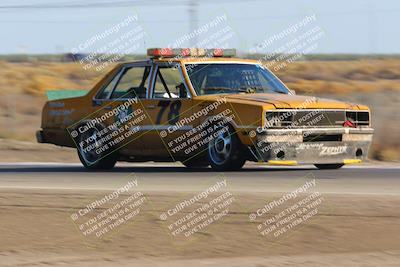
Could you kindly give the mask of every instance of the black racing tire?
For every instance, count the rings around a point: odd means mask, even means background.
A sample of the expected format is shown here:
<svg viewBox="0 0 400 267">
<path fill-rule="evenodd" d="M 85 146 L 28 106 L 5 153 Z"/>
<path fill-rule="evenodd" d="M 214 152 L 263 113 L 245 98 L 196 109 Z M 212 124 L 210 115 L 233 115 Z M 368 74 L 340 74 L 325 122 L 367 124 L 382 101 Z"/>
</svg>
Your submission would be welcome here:
<svg viewBox="0 0 400 267">
<path fill-rule="evenodd" d="M 99 125 L 96 126 L 86 131 L 78 136 L 77 150 L 78 156 L 82 164 L 86 169 L 94 171 L 101 170 L 108 170 L 112 169 L 115 165 L 118 159 L 116 153 L 112 153 L 104 155 L 105 154 L 97 154 L 93 151 L 85 153 L 80 145 L 80 141 L 87 139 L 91 135 L 95 134 L 96 131 L 100 131 L 103 127 Z M 100 147 L 103 144 L 99 144 Z"/>
<path fill-rule="evenodd" d="M 330 169 L 339 169 L 345 165 L 343 164 L 315 164 L 313 165 L 319 169 L 323 170 Z"/>
<path fill-rule="evenodd" d="M 93 171 L 110 170 L 116 165 L 117 161 L 117 157 L 113 155 L 109 155 L 93 163 L 87 163 L 82 156 L 78 148 L 78 155 L 81 162 L 84 167 L 89 170 Z"/>
<path fill-rule="evenodd" d="M 246 162 L 243 152 L 244 148 L 233 128 L 229 125 L 224 125 L 220 126 L 217 126 L 218 130 L 213 133 L 221 132 L 209 142 L 207 152 L 208 160 L 213 170 L 220 171 L 231 171 L 240 170 Z"/>
</svg>

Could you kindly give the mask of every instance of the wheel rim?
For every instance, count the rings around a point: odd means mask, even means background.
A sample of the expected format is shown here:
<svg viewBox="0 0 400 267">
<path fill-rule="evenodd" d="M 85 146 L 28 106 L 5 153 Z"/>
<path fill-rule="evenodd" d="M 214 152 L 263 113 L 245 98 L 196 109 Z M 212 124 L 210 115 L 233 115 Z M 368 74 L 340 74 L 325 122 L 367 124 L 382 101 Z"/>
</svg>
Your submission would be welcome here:
<svg viewBox="0 0 400 267">
<path fill-rule="evenodd" d="M 225 163 L 229 158 L 231 154 L 232 150 L 232 139 L 230 134 L 229 129 L 226 125 L 225 127 L 222 127 L 218 128 L 218 134 L 209 144 L 209 154 L 212 161 L 216 164 L 221 165 Z"/>
<path fill-rule="evenodd" d="M 101 152 L 100 154 L 96 153 L 96 150 L 100 148 L 102 144 L 100 140 L 98 140 L 98 134 L 99 130 L 96 128 L 91 128 L 81 135 L 80 134 L 79 143 L 79 150 L 80 154 L 84 160 L 87 164 L 92 164 L 99 160 L 101 157 Z"/>
</svg>

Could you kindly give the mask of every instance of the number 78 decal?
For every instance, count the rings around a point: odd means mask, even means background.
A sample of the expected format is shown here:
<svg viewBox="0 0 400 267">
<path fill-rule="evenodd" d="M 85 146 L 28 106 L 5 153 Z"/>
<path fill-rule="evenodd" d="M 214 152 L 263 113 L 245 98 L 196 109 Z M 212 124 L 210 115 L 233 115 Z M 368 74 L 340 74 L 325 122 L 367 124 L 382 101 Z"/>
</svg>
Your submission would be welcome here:
<svg viewBox="0 0 400 267">
<path fill-rule="evenodd" d="M 168 124 L 176 124 L 179 120 L 179 113 L 181 106 L 181 101 L 173 101 L 175 102 L 167 101 L 159 101 L 158 105 L 156 105 L 161 107 L 161 108 L 157 116 L 156 123 L 156 124 L 160 126 L 163 115 L 168 108 L 170 106 L 169 111 L 167 115 L 168 120 Z"/>
</svg>

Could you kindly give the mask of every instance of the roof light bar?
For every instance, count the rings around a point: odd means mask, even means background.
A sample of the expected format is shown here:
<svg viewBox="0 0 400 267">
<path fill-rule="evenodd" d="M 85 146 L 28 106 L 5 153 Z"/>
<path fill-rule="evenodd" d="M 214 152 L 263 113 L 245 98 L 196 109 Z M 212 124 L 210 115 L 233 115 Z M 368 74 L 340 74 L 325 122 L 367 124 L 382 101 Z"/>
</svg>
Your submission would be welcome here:
<svg viewBox="0 0 400 267">
<path fill-rule="evenodd" d="M 151 57 L 157 58 L 164 57 L 168 58 L 175 57 L 233 57 L 237 54 L 235 49 L 228 49 L 216 48 L 212 49 L 196 48 L 152 48 L 147 50 L 147 55 Z"/>
</svg>

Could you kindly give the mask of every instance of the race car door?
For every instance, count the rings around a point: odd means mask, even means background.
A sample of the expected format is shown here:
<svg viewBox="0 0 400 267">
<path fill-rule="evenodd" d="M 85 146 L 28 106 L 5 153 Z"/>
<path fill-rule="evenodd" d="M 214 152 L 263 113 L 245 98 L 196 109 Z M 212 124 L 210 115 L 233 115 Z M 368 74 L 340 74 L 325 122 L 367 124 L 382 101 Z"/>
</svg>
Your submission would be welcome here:
<svg viewBox="0 0 400 267">
<path fill-rule="evenodd" d="M 192 129 L 194 123 L 192 115 L 192 101 L 191 96 L 182 74 L 179 64 L 154 64 L 150 94 L 150 98 L 143 101 L 144 108 L 148 116 L 143 126 L 144 133 L 143 137 L 145 153 L 156 157 L 159 156 L 164 158 L 169 156 L 173 160 L 185 155 L 189 151 L 186 142 L 186 133 Z"/>
<path fill-rule="evenodd" d="M 100 90 L 93 100 L 93 105 L 96 110 L 95 117 L 106 118 L 104 123 L 110 130 L 108 134 L 110 138 L 107 137 L 107 148 L 115 150 L 116 148 L 123 154 L 138 154 L 142 151 L 143 147 L 141 140 L 141 134 L 140 130 L 145 114 L 141 101 L 147 97 L 147 92 L 151 67 L 150 63 L 146 62 L 139 62 L 124 65 L 121 69 L 104 88 Z"/>
</svg>

